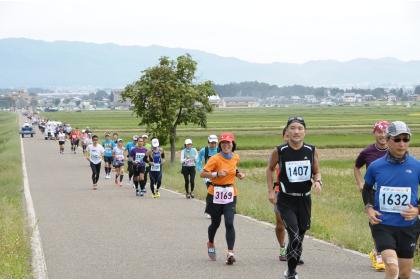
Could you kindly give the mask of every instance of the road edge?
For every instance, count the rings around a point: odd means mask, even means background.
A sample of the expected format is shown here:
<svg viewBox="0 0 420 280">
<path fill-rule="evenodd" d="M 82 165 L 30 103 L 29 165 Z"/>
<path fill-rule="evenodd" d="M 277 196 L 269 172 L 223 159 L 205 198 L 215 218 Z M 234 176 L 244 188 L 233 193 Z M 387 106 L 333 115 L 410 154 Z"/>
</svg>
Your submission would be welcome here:
<svg viewBox="0 0 420 280">
<path fill-rule="evenodd" d="M 31 262 L 33 278 L 38 279 L 47 279 L 48 277 L 47 268 L 43 249 L 39 230 L 37 220 L 32 198 L 30 191 L 25 158 L 23 142 L 22 138 L 20 138 L 21 150 L 22 169 L 23 179 L 24 193 L 26 205 L 26 209 L 29 227 L 29 230 L 31 242 L 31 249 L 32 255 Z"/>
</svg>

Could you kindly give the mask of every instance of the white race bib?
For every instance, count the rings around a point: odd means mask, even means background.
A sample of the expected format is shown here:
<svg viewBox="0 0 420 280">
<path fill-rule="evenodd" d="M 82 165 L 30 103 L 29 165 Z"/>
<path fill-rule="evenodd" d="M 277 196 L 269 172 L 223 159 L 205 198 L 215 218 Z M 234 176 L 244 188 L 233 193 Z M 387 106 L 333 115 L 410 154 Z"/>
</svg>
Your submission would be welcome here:
<svg viewBox="0 0 420 280">
<path fill-rule="evenodd" d="M 233 195 L 234 190 L 233 187 L 224 187 L 214 186 L 214 190 L 213 203 L 216 204 L 227 204 L 233 202 L 234 198 L 234 193 Z"/>
<path fill-rule="evenodd" d="M 135 161 L 138 162 L 143 162 L 143 159 L 145 155 L 145 153 L 136 153 L 135 157 Z"/>
<path fill-rule="evenodd" d="M 310 180 L 312 173 L 310 160 L 304 160 L 300 161 L 288 161 L 285 163 L 286 173 L 290 183 L 302 182 Z"/>
<path fill-rule="evenodd" d="M 100 156 L 98 152 L 99 151 L 93 150 L 91 150 L 90 154 L 90 158 L 92 162 L 95 162 L 100 160 Z"/>
<path fill-rule="evenodd" d="M 411 201 L 411 187 L 397 187 L 381 186 L 379 196 L 379 201 L 380 211 L 396 213 L 400 213 L 404 210 L 408 209 L 408 205 Z"/>
<path fill-rule="evenodd" d="M 161 167 L 159 163 L 154 163 L 154 165 L 151 165 L 151 171 L 160 171 L 160 167 Z"/>
<path fill-rule="evenodd" d="M 120 161 L 124 160 L 124 155 L 120 154 L 117 154 L 116 157 L 116 159 Z"/>
</svg>

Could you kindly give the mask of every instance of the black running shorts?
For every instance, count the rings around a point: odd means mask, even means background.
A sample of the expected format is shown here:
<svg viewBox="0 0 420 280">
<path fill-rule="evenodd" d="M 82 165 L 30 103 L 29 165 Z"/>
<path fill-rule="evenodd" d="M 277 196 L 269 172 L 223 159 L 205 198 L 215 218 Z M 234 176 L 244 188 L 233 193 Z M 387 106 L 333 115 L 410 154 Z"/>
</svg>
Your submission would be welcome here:
<svg viewBox="0 0 420 280">
<path fill-rule="evenodd" d="M 146 169 L 144 165 L 137 164 L 133 164 L 133 173 L 134 177 L 136 177 L 140 175 L 140 173 L 145 173 L 145 169 Z"/>
<path fill-rule="evenodd" d="M 112 156 L 104 156 L 104 162 L 107 163 L 112 164 L 113 158 Z"/>
<path fill-rule="evenodd" d="M 395 250 L 397 254 L 398 258 L 406 258 L 410 259 L 413 258 L 416 247 L 416 244 L 418 236 L 418 227 L 416 224 L 412 226 L 408 227 L 398 227 L 386 225 L 378 224 L 376 225 L 372 225 L 370 226 L 372 234 L 374 240 L 378 251 L 381 252 L 388 249 Z"/>
<path fill-rule="evenodd" d="M 279 192 L 277 196 L 277 208 L 286 227 L 286 228 L 290 225 L 297 225 L 300 231 L 305 231 L 309 229 L 311 224 L 311 199 L 310 195 L 306 196 L 302 196 L 296 197 L 297 196 L 292 196 Z"/>
</svg>

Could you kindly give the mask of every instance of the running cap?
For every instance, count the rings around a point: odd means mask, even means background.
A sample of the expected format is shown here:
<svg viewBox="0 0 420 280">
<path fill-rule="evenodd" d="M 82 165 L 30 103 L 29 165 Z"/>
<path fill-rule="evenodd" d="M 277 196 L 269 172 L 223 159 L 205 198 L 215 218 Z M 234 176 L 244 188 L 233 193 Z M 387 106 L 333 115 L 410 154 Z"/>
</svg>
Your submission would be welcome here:
<svg viewBox="0 0 420 280">
<path fill-rule="evenodd" d="M 138 140 L 138 136 L 136 135 L 135 134 L 132 138 L 133 141 L 137 141 Z"/>
<path fill-rule="evenodd" d="M 110 136 L 110 134 L 111 133 L 107 132 L 106 131 L 105 136 Z"/>
<path fill-rule="evenodd" d="M 119 138 L 118 140 L 117 138 L 117 142 L 123 142 L 123 139 Z"/>
<path fill-rule="evenodd" d="M 85 133 L 85 129 L 81 129 L 83 130 L 80 132 Z"/>
<path fill-rule="evenodd" d="M 144 138 L 148 139 L 148 135 L 144 134 L 143 133 L 142 138 Z"/>
<path fill-rule="evenodd" d="M 209 135 L 208 138 L 208 142 L 212 143 L 210 142 L 216 142 L 217 144 L 218 140 L 218 137 L 215 135 Z"/>
<path fill-rule="evenodd" d="M 405 123 L 401 121 L 394 121 L 388 126 L 387 131 L 387 136 L 389 137 L 393 137 L 397 136 L 401 134 L 407 134 L 411 136 L 411 132 L 406 123 Z"/>
<path fill-rule="evenodd" d="M 290 118 L 289 116 L 286 126 L 287 127 L 291 124 L 296 122 L 302 124 L 306 129 L 306 125 L 303 117 L 297 116 L 291 116 Z"/>
<path fill-rule="evenodd" d="M 233 134 L 229 132 L 223 132 L 222 134 L 221 132 L 220 138 L 220 142 L 224 142 L 225 141 L 230 142 L 234 142 L 235 140 L 235 138 Z"/>
<path fill-rule="evenodd" d="M 190 139 L 186 139 L 185 141 L 185 145 L 192 144 L 192 140 Z"/>
<path fill-rule="evenodd" d="M 153 138 L 151 142 L 152 146 L 153 147 L 159 147 L 159 140 L 157 138 L 154 138 L 154 140 Z"/>
<path fill-rule="evenodd" d="M 373 129 L 373 133 L 377 131 L 386 132 L 387 129 L 389 125 L 389 122 L 385 120 L 381 120 L 377 122 L 374 125 Z"/>
</svg>

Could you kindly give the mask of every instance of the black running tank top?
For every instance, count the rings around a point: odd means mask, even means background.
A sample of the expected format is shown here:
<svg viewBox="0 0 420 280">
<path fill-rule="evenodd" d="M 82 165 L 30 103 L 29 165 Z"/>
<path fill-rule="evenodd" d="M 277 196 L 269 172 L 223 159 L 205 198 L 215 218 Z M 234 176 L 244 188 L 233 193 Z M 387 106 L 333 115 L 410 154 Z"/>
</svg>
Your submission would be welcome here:
<svg viewBox="0 0 420 280">
<path fill-rule="evenodd" d="M 280 175 L 279 174 L 280 190 L 281 192 L 290 193 L 306 193 L 310 191 L 312 184 L 311 180 L 313 172 L 314 155 L 315 151 L 315 146 L 309 145 L 304 143 L 302 147 L 298 150 L 291 148 L 288 144 L 284 144 L 277 147 L 279 159 Z"/>
</svg>

